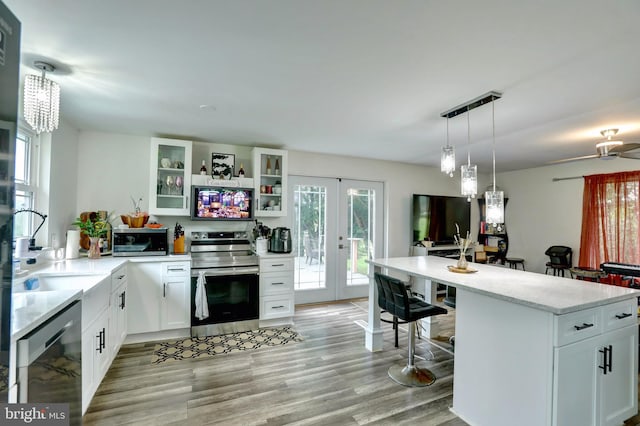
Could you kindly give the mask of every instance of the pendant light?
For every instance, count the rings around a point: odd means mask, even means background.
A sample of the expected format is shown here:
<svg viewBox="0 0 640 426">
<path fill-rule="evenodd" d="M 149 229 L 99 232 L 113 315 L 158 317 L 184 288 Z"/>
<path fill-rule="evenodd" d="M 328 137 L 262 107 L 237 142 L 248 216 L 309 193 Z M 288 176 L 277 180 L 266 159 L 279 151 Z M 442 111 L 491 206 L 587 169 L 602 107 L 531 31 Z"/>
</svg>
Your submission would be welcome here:
<svg viewBox="0 0 640 426">
<path fill-rule="evenodd" d="M 454 147 L 449 145 L 449 117 L 447 117 L 446 128 L 447 129 L 446 136 L 447 145 L 442 147 L 441 158 L 441 172 L 447 174 L 451 177 L 455 176 L 454 175 L 455 168 L 455 151 Z"/>
<path fill-rule="evenodd" d="M 34 66 L 42 71 L 41 76 L 35 75 L 27 75 L 25 78 L 23 102 L 24 104 L 24 118 L 37 134 L 44 132 L 51 132 L 58 128 L 59 118 L 60 86 L 55 82 L 45 77 L 46 72 L 53 72 L 56 68 L 47 62 L 35 61 Z"/>
<path fill-rule="evenodd" d="M 461 191 L 462 195 L 467 197 L 468 202 L 477 195 L 477 165 L 472 165 L 470 159 L 470 145 L 471 145 L 469 116 L 471 110 L 501 98 L 502 94 L 495 91 L 490 91 L 465 103 L 450 109 L 440 114 L 441 117 L 452 118 L 465 113 L 467 114 L 468 142 L 467 164 L 461 166 Z M 486 193 L 492 196 L 495 192 L 495 145 L 493 149 L 494 167 L 494 183 L 493 190 Z M 504 217 L 504 204 L 502 201 L 502 217 Z M 495 124 L 494 126 L 494 146 L 495 144 Z M 503 194 L 501 190 L 500 193 L 503 201 Z M 492 200 L 491 207 L 495 204 Z M 448 136 L 447 138 L 447 147 L 448 145 Z M 447 135 L 448 133 L 448 125 L 447 127 Z M 487 209 L 489 205 L 487 202 Z"/>
<path fill-rule="evenodd" d="M 471 198 L 474 198 L 477 193 L 477 165 L 472 165 L 470 161 L 470 147 L 471 143 L 470 136 L 470 127 L 469 110 L 467 107 L 467 116 L 468 138 L 468 159 L 467 165 L 461 165 L 461 193 L 463 196 L 467 196 L 467 201 L 471 202 Z"/>
<path fill-rule="evenodd" d="M 494 225 L 495 226 L 504 223 L 504 191 L 496 191 L 495 176 L 495 107 L 492 102 L 492 139 L 493 137 L 492 148 L 493 174 L 493 186 L 491 191 L 485 191 L 486 211 L 486 222 Z"/>
</svg>

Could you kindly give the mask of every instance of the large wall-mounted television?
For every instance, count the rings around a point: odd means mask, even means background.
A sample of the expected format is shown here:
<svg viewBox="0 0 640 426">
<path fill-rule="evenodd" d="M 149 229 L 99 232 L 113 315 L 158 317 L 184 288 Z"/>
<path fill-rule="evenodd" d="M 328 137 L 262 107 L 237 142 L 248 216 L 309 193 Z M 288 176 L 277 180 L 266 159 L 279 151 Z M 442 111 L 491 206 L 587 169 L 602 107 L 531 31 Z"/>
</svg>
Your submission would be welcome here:
<svg viewBox="0 0 640 426">
<path fill-rule="evenodd" d="M 412 239 L 414 243 L 419 241 L 428 240 L 433 241 L 435 245 L 450 244 L 454 243 L 454 236 L 456 232 L 456 223 L 459 227 L 461 237 L 465 237 L 470 229 L 470 203 L 463 197 L 444 196 L 413 194 L 412 213 Z"/>
</svg>

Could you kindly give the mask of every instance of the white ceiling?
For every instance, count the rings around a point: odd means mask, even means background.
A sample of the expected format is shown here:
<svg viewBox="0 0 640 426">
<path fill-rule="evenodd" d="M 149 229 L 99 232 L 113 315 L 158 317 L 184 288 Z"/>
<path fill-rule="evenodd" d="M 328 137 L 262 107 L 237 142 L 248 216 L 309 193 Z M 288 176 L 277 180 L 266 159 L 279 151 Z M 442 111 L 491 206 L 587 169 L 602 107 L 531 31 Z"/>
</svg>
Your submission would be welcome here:
<svg viewBox="0 0 640 426">
<path fill-rule="evenodd" d="M 446 142 L 446 121 L 440 113 L 492 90 L 503 92 L 503 98 L 495 102 L 497 171 L 527 168 L 567 157 L 594 154 L 600 129 L 619 127 L 619 139 L 640 142 L 640 0 L 461 1 L 423 0 L 182 0 L 3 0 L 22 22 L 23 73 L 35 73 L 33 59 L 46 59 L 63 69 L 49 77 L 61 84 L 62 118 L 79 129 L 139 135 L 163 135 L 222 143 L 286 147 L 290 149 L 382 159 L 438 166 L 440 147 Z M 491 105 L 470 111 L 471 157 L 481 171 L 489 171 L 491 156 Z M 467 151 L 467 114 L 449 120 L 451 143 L 456 146 L 459 165 Z"/>
</svg>

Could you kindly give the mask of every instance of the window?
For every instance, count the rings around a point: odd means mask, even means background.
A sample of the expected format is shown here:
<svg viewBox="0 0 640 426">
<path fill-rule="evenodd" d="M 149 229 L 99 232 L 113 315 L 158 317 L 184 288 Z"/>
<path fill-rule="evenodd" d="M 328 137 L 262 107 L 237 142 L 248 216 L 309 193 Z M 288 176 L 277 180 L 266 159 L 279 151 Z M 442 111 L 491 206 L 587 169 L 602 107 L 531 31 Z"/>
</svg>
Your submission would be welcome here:
<svg viewBox="0 0 640 426">
<path fill-rule="evenodd" d="M 34 139 L 32 134 L 23 129 L 19 129 L 16 141 L 15 166 L 15 210 L 26 209 L 33 209 L 35 201 L 36 185 L 35 173 L 37 168 L 35 159 Z M 14 218 L 14 237 L 30 237 L 34 229 L 34 214 L 16 214 Z"/>
<path fill-rule="evenodd" d="M 599 268 L 602 262 L 616 262 L 640 265 L 640 171 L 607 174 L 586 176 L 583 199 L 583 215 L 579 265 L 584 267 Z"/>
</svg>

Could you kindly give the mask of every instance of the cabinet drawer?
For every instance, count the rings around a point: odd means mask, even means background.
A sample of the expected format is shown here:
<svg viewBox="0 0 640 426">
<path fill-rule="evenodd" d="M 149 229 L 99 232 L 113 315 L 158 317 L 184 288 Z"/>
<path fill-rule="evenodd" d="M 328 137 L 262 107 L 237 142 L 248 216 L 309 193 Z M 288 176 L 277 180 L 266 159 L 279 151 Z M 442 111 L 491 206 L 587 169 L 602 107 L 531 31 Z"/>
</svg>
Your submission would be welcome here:
<svg viewBox="0 0 640 426">
<path fill-rule="evenodd" d="M 288 294 L 292 293 L 294 289 L 293 277 L 291 273 L 284 274 L 280 273 L 264 273 L 260 275 L 260 297 L 265 296 L 285 293 Z"/>
<path fill-rule="evenodd" d="M 281 295 L 279 296 L 266 296 L 260 298 L 260 319 L 265 320 L 277 318 L 293 316 L 294 314 L 294 295 Z"/>
<path fill-rule="evenodd" d="M 623 301 L 603 306 L 602 309 L 604 331 L 607 331 L 624 327 L 629 325 L 633 325 L 637 323 L 637 298 Z"/>
<path fill-rule="evenodd" d="M 602 321 L 601 308 L 594 308 L 568 314 L 556 316 L 554 317 L 556 336 L 555 340 L 556 346 L 561 346 L 600 334 L 602 331 Z"/>
<path fill-rule="evenodd" d="M 111 274 L 111 292 L 113 292 L 121 285 L 127 280 L 127 266 L 123 265 Z"/>
<path fill-rule="evenodd" d="M 272 258 L 274 259 L 264 258 L 260 259 L 260 272 L 272 272 L 293 271 L 294 265 L 293 258 L 289 257 L 285 258 Z"/>
<path fill-rule="evenodd" d="M 165 277 L 178 276 L 190 276 L 190 264 L 187 262 L 170 262 L 164 264 L 163 273 Z"/>
</svg>

